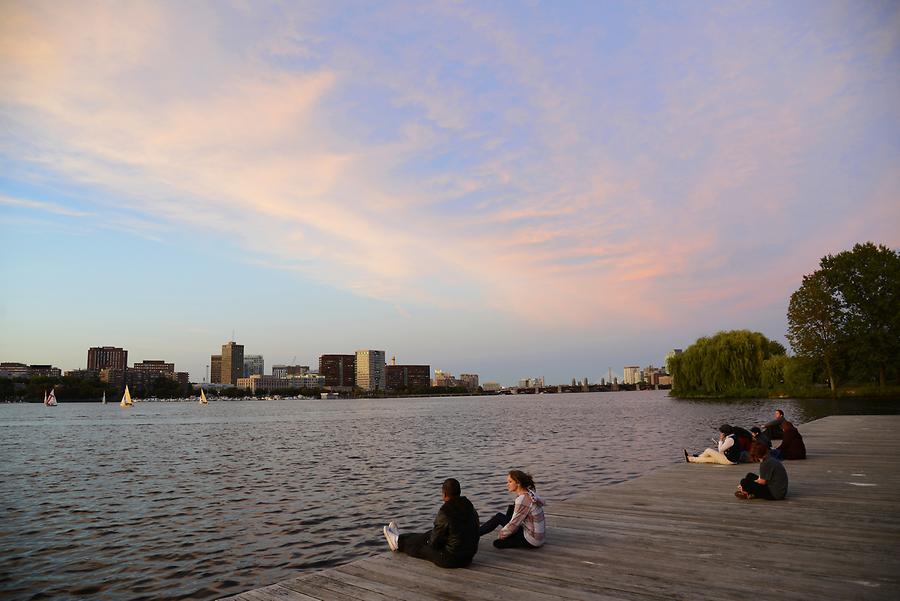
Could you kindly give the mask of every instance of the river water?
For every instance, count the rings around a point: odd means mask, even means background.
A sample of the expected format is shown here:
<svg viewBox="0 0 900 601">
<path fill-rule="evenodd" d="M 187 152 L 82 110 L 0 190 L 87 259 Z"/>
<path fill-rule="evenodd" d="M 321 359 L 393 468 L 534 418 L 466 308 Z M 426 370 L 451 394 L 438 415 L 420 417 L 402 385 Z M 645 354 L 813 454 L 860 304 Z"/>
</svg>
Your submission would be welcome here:
<svg viewBox="0 0 900 601">
<path fill-rule="evenodd" d="M 505 492 L 505 473 L 512 468 L 529 470 L 549 504 L 575 494 L 638 476 L 682 460 L 682 446 L 698 451 L 709 445 L 719 423 L 733 423 L 747 427 L 767 421 L 777 406 L 797 425 L 833 413 L 896 413 L 898 402 L 770 401 L 677 401 L 660 391 L 526 396 L 356 400 L 183 403 L 139 403 L 127 410 L 112 404 L 61 403 L 53 409 L 37 404 L 0 405 L 0 597 L 18 599 L 212 599 L 277 582 L 305 571 L 336 565 L 387 550 L 380 527 L 393 518 L 404 531 L 427 529 L 440 504 L 440 484 L 446 477 L 456 477 L 482 517 L 503 509 L 512 498 Z"/>
</svg>

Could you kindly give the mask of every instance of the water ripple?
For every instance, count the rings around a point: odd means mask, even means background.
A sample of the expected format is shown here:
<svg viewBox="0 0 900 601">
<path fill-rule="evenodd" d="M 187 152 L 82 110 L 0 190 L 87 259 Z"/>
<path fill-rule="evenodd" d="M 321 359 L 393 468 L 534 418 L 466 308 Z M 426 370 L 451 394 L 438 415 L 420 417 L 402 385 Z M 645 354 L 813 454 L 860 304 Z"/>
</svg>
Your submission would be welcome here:
<svg viewBox="0 0 900 601">
<path fill-rule="evenodd" d="M 380 527 L 393 518 L 406 530 L 428 529 L 440 501 L 440 483 L 445 477 L 456 476 L 482 516 L 506 507 L 505 472 L 513 467 L 530 470 L 550 503 L 581 491 L 626 480 L 680 460 L 680 448 L 702 449 L 720 423 L 734 422 L 747 426 L 767 420 L 776 404 L 767 400 L 727 403 L 679 402 L 653 392 L 636 393 L 405 400 L 242 402 L 209 404 L 141 403 L 125 413 L 115 405 L 63 403 L 51 410 L 40 405 L 0 405 L 0 497 L 3 503 L 0 536 L 0 597 L 20 599 L 86 598 L 95 599 L 213 599 L 384 551 Z M 831 403 L 777 401 L 797 423 L 844 409 Z M 528 420 L 515 421 L 523 403 L 528 403 Z M 517 436 L 501 438 L 513 422 Z"/>
</svg>

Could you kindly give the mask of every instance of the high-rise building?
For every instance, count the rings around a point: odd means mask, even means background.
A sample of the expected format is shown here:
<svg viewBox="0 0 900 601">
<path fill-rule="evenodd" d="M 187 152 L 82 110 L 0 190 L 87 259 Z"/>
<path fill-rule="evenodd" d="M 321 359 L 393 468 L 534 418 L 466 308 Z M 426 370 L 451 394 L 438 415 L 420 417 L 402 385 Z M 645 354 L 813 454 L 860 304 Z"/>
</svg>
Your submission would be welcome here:
<svg viewBox="0 0 900 601">
<path fill-rule="evenodd" d="M 261 355 L 245 355 L 243 361 L 243 377 L 249 377 L 255 375 L 264 375 L 264 357 Z"/>
<path fill-rule="evenodd" d="M 319 361 L 319 375 L 324 376 L 325 380 L 325 386 L 332 386 L 351 387 L 355 385 L 356 381 L 356 355 L 325 354 L 320 356 Z"/>
<path fill-rule="evenodd" d="M 641 379 L 641 370 L 639 366 L 625 366 L 623 370 L 623 383 L 627 385 L 632 385 L 640 383 Z"/>
<path fill-rule="evenodd" d="M 222 355 L 212 355 L 210 362 L 210 383 L 217 384 L 222 384 Z"/>
<path fill-rule="evenodd" d="M 364 390 L 371 391 L 381 391 L 385 390 L 385 351 L 381 350 L 366 350 L 356 350 L 356 385 Z"/>
<path fill-rule="evenodd" d="M 231 341 L 222 346 L 221 383 L 227 385 L 236 386 L 237 380 L 242 377 L 244 361 L 244 346 Z"/>
<path fill-rule="evenodd" d="M 87 370 L 98 372 L 105 368 L 111 368 L 125 370 L 127 365 L 127 359 L 128 351 L 121 348 L 108 346 L 102 347 L 92 347 L 88 349 L 87 366 Z"/>
<path fill-rule="evenodd" d="M 385 367 L 386 388 L 391 390 L 416 389 L 426 388 L 430 387 L 430 365 L 398 365 L 394 363 Z"/>
</svg>

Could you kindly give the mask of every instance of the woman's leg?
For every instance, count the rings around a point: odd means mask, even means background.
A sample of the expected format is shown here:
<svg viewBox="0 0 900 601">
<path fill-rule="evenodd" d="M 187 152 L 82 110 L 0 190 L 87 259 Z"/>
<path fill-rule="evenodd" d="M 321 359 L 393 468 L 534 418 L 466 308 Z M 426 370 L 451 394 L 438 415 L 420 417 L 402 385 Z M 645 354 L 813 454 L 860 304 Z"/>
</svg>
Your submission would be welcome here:
<svg viewBox="0 0 900 601">
<path fill-rule="evenodd" d="M 732 462 L 728 460 L 724 454 L 716 450 L 710 448 L 706 448 L 703 453 L 696 457 L 689 456 L 688 461 L 692 463 L 708 463 L 715 464 L 732 465 Z"/>
<path fill-rule="evenodd" d="M 509 522 L 510 518 L 501 513 L 497 513 L 485 523 L 480 525 L 479 532 L 479 536 L 482 536 L 493 531 L 499 526 L 504 526 Z"/>
<path fill-rule="evenodd" d="M 493 542 L 494 547 L 502 549 L 505 548 L 536 548 L 524 538 L 524 529 L 520 526 L 513 534 L 506 538 L 502 539 L 495 539 Z"/>
</svg>

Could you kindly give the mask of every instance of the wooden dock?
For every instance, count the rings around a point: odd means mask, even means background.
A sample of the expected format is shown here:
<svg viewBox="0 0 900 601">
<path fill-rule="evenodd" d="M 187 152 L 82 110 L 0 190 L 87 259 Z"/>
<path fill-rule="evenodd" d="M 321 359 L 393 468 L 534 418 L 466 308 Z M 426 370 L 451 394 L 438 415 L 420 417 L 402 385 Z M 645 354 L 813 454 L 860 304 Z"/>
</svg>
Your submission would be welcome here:
<svg viewBox="0 0 900 601">
<path fill-rule="evenodd" d="M 776 502 L 739 500 L 732 494 L 740 477 L 759 466 L 674 465 L 634 480 L 600 489 L 547 506 L 547 544 L 540 550 L 495 550 L 486 535 L 470 569 L 445 570 L 391 551 L 335 568 L 308 574 L 228 598 L 233 601 L 421 601 L 425 600 L 520 601 L 678 599 L 778 599 L 803 600 L 900 599 L 900 416 L 835 416 L 801 426 L 810 456 L 806 461 L 786 462 L 790 483 L 788 499 Z"/>
</svg>

